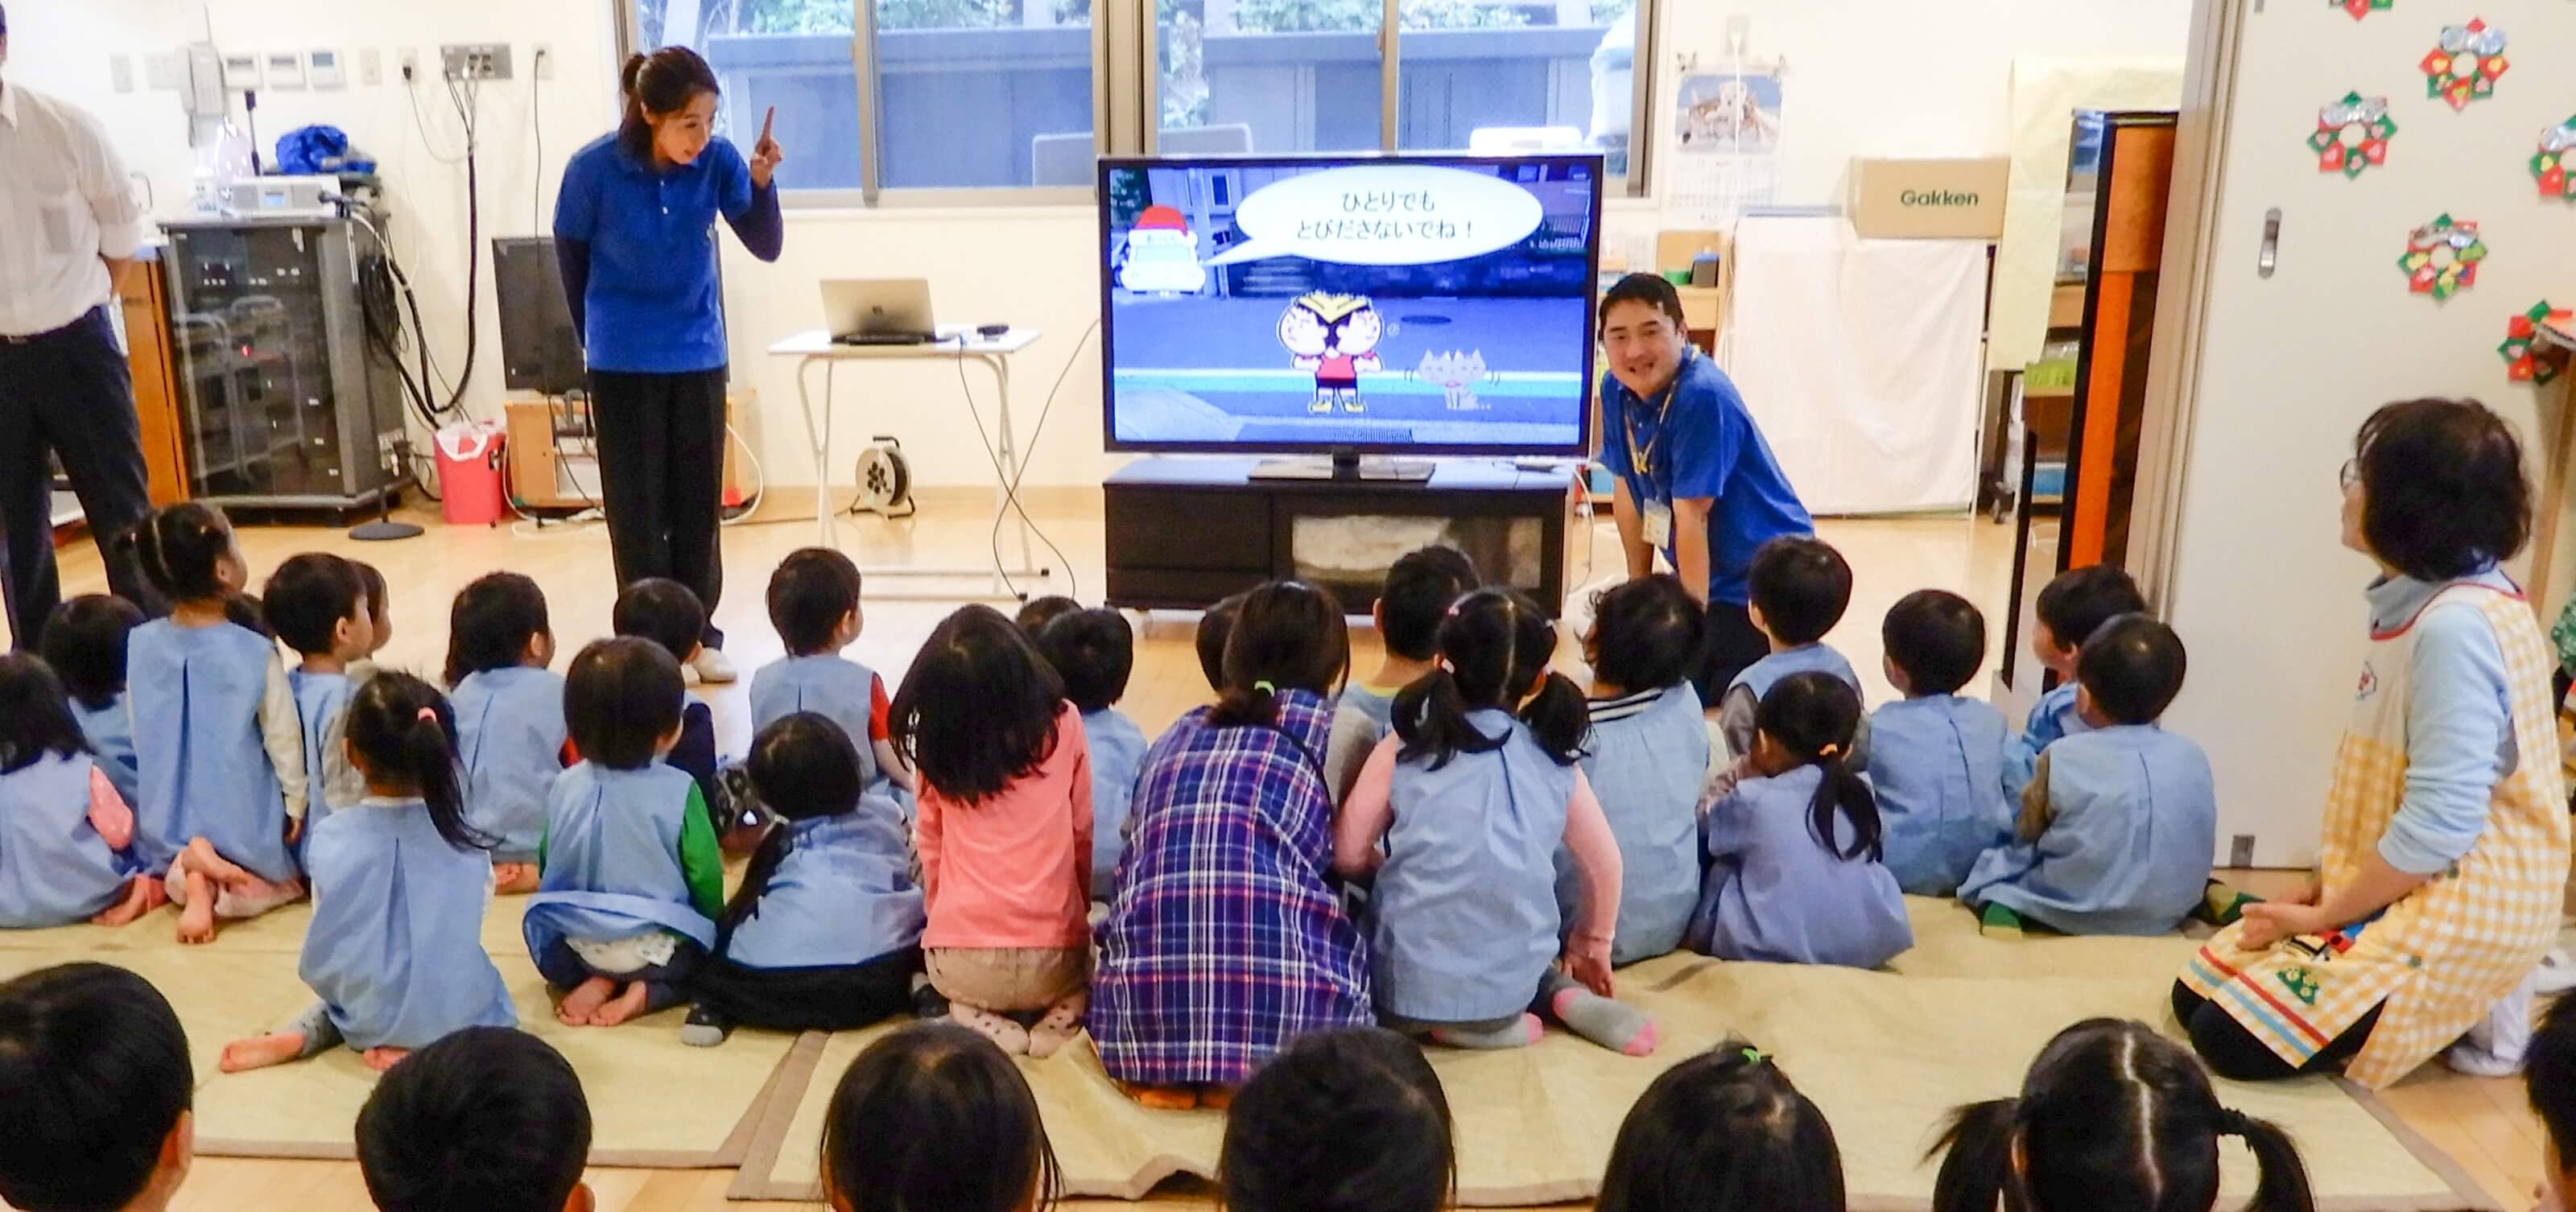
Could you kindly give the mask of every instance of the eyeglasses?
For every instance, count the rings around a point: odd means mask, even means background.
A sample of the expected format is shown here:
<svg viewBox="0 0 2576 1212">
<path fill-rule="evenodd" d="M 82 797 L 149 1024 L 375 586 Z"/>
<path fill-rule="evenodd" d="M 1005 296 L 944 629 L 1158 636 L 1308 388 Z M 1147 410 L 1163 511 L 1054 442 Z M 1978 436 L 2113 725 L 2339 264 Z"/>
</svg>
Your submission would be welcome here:
<svg viewBox="0 0 2576 1212">
<path fill-rule="evenodd" d="M 2339 487 L 2347 492 L 2361 482 L 2361 475 L 2357 458 L 2344 461 L 2339 473 Z"/>
</svg>

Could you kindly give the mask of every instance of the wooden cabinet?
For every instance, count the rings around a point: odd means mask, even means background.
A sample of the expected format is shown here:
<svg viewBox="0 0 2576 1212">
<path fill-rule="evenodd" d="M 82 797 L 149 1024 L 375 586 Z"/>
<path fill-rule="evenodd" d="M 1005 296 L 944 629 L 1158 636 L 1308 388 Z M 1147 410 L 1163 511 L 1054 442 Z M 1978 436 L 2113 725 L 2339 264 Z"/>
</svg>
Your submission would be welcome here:
<svg viewBox="0 0 2576 1212">
<path fill-rule="evenodd" d="M 183 440 L 176 362 L 169 335 L 167 297 L 157 258 L 130 261 L 117 277 L 133 392 L 147 473 L 149 500 L 157 507 L 189 498 Z"/>
</svg>

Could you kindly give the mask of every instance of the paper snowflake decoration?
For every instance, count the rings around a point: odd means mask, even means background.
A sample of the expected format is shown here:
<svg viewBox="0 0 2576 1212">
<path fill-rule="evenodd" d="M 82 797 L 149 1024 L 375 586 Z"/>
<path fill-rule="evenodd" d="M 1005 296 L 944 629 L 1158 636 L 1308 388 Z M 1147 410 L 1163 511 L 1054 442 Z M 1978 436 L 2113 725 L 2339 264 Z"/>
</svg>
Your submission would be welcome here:
<svg viewBox="0 0 2576 1212">
<path fill-rule="evenodd" d="M 2571 116 L 2567 121 L 2542 133 L 2537 151 L 2530 162 L 2542 199 L 2576 201 L 2576 116 Z"/>
<path fill-rule="evenodd" d="M 2356 178 L 2367 168 L 2385 164 L 2389 140 L 2399 129 L 2387 113 L 2389 103 L 2385 97 L 2365 98 L 2353 91 L 2338 102 L 2320 108 L 2317 129 L 2310 137 L 2307 144 L 2318 153 L 2320 173 L 2342 172 L 2349 178 Z"/>
<path fill-rule="evenodd" d="M 2474 19 L 2464 26 L 2444 27 L 2435 48 L 2419 64 L 2427 79 L 2427 96 L 2447 100 L 2455 110 L 2465 109 L 2471 100 L 2492 96 L 2496 80 L 2511 66 L 2504 54 L 2508 40 L 2504 31 L 2488 27 L 2481 19 Z"/>
<path fill-rule="evenodd" d="M 2560 374 L 2560 358 L 2543 356 L 2538 346 L 2538 328 L 2545 325 L 2564 330 L 2576 319 L 2576 313 L 2566 309 L 2555 309 L 2545 300 L 2508 320 L 2506 340 L 2496 348 L 2508 365 L 2508 377 L 2514 381 L 2546 386 Z"/>
<path fill-rule="evenodd" d="M 2356 21 L 2364 19 L 2372 12 L 2392 10 L 2395 0 L 2327 0 L 2330 6 L 2342 8 Z"/>
<path fill-rule="evenodd" d="M 2446 213 L 2411 233 L 2407 252 L 2400 258 L 2399 267 L 2408 274 L 2411 292 L 2431 294 L 2438 302 L 2475 284 L 2478 266 L 2488 254 L 2488 248 L 2480 239 L 2476 222 L 2456 222 Z"/>
</svg>

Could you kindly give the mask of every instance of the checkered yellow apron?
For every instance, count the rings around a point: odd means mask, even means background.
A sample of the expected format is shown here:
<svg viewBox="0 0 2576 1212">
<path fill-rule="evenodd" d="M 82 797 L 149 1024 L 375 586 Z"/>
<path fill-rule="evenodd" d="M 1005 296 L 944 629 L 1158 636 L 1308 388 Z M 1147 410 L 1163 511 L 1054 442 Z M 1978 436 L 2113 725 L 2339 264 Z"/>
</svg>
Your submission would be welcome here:
<svg viewBox="0 0 2576 1212">
<path fill-rule="evenodd" d="M 2189 988 L 2222 1006 L 2286 1062 L 2304 1064 L 2377 1005 L 2386 1007 L 2346 1074 L 2373 1089 L 2392 1084 L 2457 1039 L 2532 970 L 2556 933 L 2569 862 L 2569 817 L 2548 689 L 2554 657 L 2523 597 L 2477 584 L 2458 584 L 2435 594 L 2424 609 L 2448 603 L 2472 604 L 2489 621 L 2504 656 L 2519 763 L 2495 788 L 2486 827 L 2469 854 L 2372 920 L 2329 934 L 2290 939 L 2258 952 L 2238 947 L 2239 927 L 2223 930 L 2198 952 L 2181 977 Z M 2395 631 L 2374 635 L 2326 804 L 2318 871 L 2328 889 L 2350 882 L 2379 843 L 2403 798 L 2415 619 Z"/>
</svg>

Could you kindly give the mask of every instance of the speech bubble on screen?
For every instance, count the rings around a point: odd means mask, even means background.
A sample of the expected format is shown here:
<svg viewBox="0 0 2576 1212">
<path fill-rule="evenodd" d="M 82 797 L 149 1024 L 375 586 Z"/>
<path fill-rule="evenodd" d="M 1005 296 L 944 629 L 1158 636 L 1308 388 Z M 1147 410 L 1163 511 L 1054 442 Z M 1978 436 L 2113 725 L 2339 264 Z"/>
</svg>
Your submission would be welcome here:
<svg viewBox="0 0 2576 1212">
<path fill-rule="evenodd" d="M 1430 165 L 1373 165 L 1329 169 L 1277 180 L 1247 196 L 1237 210 L 1234 220 L 1249 238 L 1207 262 L 1215 266 L 1292 254 L 1323 262 L 1360 265 L 1428 264 L 1472 257 L 1509 247 L 1538 229 L 1544 210 L 1534 194 L 1494 174 Z"/>
</svg>

